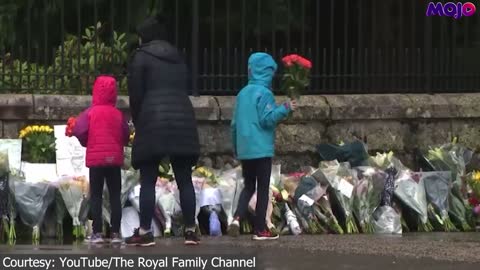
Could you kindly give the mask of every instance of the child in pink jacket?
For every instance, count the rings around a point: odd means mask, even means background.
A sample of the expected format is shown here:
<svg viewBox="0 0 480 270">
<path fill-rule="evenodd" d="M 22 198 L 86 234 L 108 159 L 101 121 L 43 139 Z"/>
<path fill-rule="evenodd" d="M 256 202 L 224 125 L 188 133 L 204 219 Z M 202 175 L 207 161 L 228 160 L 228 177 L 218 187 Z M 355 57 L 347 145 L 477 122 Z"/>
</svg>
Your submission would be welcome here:
<svg viewBox="0 0 480 270">
<path fill-rule="evenodd" d="M 87 148 L 86 153 L 86 165 L 90 170 L 90 186 L 91 208 L 93 220 L 93 233 L 90 239 L 91 243 L 100 244 L 104 242 L 102 235 L 102 207 L 104 182 L 106 181 L 110 199 L 111 211 L 111 235 L 112 243 L 121 243 L 122 239 L 120 235 L 121 209 L 121 167 L 123 166 L 124 156 L 123 147 L 128 144 L 129 134 L 128 125 L 126 120 L 121 111 L 116 108 L 117 96 L 117 83 L 114 77 L 108 76 L 98 76 L 94 84 L 93 89 L 92 105 L 79 116 L 73 129 L 73 135 L 77 137 L 82 145 Z"/>
</svg>

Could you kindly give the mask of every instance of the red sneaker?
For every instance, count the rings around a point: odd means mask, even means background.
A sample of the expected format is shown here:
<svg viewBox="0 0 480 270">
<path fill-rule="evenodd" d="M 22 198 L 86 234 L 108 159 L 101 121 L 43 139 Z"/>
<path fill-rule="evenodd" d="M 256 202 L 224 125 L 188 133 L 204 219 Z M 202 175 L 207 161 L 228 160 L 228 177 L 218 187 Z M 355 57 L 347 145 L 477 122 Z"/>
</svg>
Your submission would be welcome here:
<svg viewBox="0 0 480 270">
<path fill-rule="evenodd" d="M 258 232 L 254 234 L 253 239 L 254 240 L 260 241 L 265 240 L 275 240 L 279 238 L 279 235 L 273 232 L 269 231 L 265 231 L 261 232 Z"/>
</svg>

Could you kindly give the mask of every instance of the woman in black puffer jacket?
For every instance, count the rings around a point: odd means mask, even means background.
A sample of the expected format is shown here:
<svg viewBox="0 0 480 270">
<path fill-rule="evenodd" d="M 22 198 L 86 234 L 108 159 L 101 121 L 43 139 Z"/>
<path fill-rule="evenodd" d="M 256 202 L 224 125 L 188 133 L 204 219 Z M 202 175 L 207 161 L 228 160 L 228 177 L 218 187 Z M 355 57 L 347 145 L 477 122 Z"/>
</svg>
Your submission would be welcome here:
<svg viewBox="0 0 480 270">
<path fill-rule="evenodd" d="M 161 160 L 166 157 L 170 159 L 180 193 L 180 200 L 185 223 L 185 244 L 198 244 L 199 240 L 195 233 L 195 194 L 191 176 L 191 169 L 197 162 L 200 150 L 197 127 L 193 107 L 188 95 L 188 89 L 189 73 L 184 59 L 177 48 L 166 41 L 166 26 L 160 17 L 146 19 L 137 29 L 140 39 L 140 46 L 134 53 L 128 66 L 128 87 L 132 119 L 135 126 L 135 135 L 132 151 L 132 164 L 134 168 L 140 170 L 141 178 L 140 205 L 140 228 L 135 231 L 134 235 L 126 240 L 127 244 L 143 246 L 155 245 L 151 228 L 151 224 L 155 205 L 155 185 L 158 174 L 158 167 Z"/>
</svg>

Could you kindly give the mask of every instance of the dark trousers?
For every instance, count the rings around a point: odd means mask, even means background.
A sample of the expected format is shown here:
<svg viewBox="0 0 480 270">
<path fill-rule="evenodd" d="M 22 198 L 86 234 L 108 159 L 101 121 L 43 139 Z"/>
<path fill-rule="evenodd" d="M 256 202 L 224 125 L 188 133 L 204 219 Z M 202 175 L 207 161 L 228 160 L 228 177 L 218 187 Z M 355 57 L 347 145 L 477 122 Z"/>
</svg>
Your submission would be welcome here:
<svg viewBox="0 0 480 270">
<path fill-rule="evenodd" d="M 93 233 L 101 233 L 103 226 L 102 208 L 104 183 L 106 181 L 109 194 L 111 213 L 111 233 L 119 233 L 122 213 L 121 204 L 121 167 L 93 167 L 89 169 L 90 175 L 90 181 L 91 211 L 93 222 Z"/>
<path fill-rule="evenodd" d="M 195 216 L 196 202 L 195 193 L 192 181 L 192 159 L 187 157 L 171 157 L 170 160 L 173 170 L 180 195 L 180 203 L 186 228 L 190 228 L 195 227 Z M 140 165 L 141 190 L 140 188 L 140 227 L 146 230 L 150 230 L 156 202 L 155 191 L 155 187 L 158 175 L 159 175 L 159 162 L 153 162 L 151 163 Z"/>
<path fill-rule="evenodd" d="M 248 209 L 248 205 L 256 189 L 257 191 L 257 199 L 254 223 L 254 228 L 256 232 L 260 232 L 266 230 L 266 213 L 268 205 L 270 180 L 272 165 L 272 158 L 259 158 L 261 159 L 245 160 L 242 161 L 242 169 L 244 180 L 244 188 L 240 195 L 238 206 L 236 212 L 235 217 L 242 218 L 246 216 Z"/>
</svg>

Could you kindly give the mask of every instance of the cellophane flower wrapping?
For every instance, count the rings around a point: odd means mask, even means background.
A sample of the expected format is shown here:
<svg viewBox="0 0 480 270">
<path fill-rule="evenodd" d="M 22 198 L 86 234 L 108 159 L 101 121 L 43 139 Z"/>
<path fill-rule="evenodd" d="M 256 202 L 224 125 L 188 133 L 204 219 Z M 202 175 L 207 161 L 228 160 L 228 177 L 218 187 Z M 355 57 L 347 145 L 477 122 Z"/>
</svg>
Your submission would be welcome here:
<svg viewBox="0 0 480 270">
<path fill-rule="evenodd" d="M 460 229 L 465 232 L 471 231 L 472 229 L 471 225 L 469 220 L 467 220 L 467 216 L 468 216 L 466 212 L 467 210 L 464 204 L 458 197 L 453 195 L 450 191 L 449 196 L 449 208 L 448 212 L 450 217 L 456 228 Z"/>
<path fill-rule="evenodd" d="M 55 197 L 55 188 L 51 184 L 46 182 L 28 183 L 19 179 L 14 179 L 15 199 L 18 212 L 24 224 L 25 224 L 33 228 L 33 232 L 32 239 L 35 243 L 39 241 L 40 237 L 40 226 L 45 216 L 47 209 L 53 201 Z"/>
<path fill-rule="evenodd" d="M 83 225 L 82 209 L 87 202 L 88 202 L 89 184 L 85 177 L 62 177 L 57 181 L 58 189 L 64 201 L 66 208 L 68 212 L 72 218 L 73 222 L 73 236 L 78 239 L 85 237 L 85 229 Z"/>
<path fill-rule="evenodd" d="M 3 235 L 7 235 L 9 230 L 9 201 L 10 197 L 9 182 L 9 172 L 8 151 L 0 151 L 0 238 L 1 240 Z"/>
<path fill-rule="evenodd" d="M 300 225 L 296 215 L 295 214 L 290 208 L 288 205 L 288 203 L 285 203 L 285 218 L 289 229 L 292 235 L 298 235 L 302 233 L 302 229 Z"/>
<path fill-rule="evenodd" d="M 237 207 L 240 194 L 243 188 L 243 179 L 241 169 L 242 168 L 238 167 L 233 169 L 225 171 L 220 175 L 218 182 L 219 182 L 218 187 L 220 189 L 222 196 L 222 204 L 223 208 L 227 215 L 227 220 L 229 225 L 233 221 L 235 212 Z"/>
<path fill-rule="evenodd" d="M 316 234 L 326 232 L 325 225 L 327 224 L 322 224 L 315 210 L 316 206 L 317 207 L 316 203 L 326 192 L 327 187 L 323 187 L 311 176 L 303 176 L 301 179 L 299 184 L 295 191 L 294 200 L 299 213 L 302 215 L 309 225 L 305 230 L 312 234 Z"/>
<path fill-rule="evenodd" d="M 420 177 L 413 177 L 412 172 L 408 171 L 400 171 L 395 182 L 395 196 L 399 198 L 399 199 L 417 218 L 417 230 L 427 232 L 432 230 L 433 228 L 431 224 L 428 219 L 428 214 L 427 210 L 428 208 L 424 182 Z M 403 211 L 406 211 L 405 207 Z"/>
<path fill-rule="evenodd" d="M 330 187 L 328 190 L 329 196 L 332 201 L 332 206 L 338 210 L 335 211 L 337 218 L 343 216 L 344 230 L 347 234 L 357 233 L 359 232 L 353 213 L 353 203 L 354 199 L 353 192 L 355 181 L 355 176 L 348 163 L 338 163 L 338 161 L 325 161 L 320 163 L 320 170 L 317 170 L 315 179 L 320 179 L 321 182 L 326 180 Z"/>
<path fill-rule="evenodd" d="M 61 193 L 58 188 L 55 191 L 55 204 L 54 211 L 55 209 L 56 227 L 56 236 L 58 240 L 63 240 L 64 236 L 63 227 L 63 222 L 65 217 L 67 213 L 67 210 L 62 196 Z"/>
<path fill-rule="evenodd" d="M 355 178 L 356 181 L 353 193 L 353 211 L 360 225 L 360 227 L 363 233 L 374 233 L 374 227 L 372 217 L 374 212 L 380 205 L 387 175 L 383 171 L 374 169 L 373 167 L 358 167 L 354 169 L 357 175 Z"/>
<path fill-rule="evenodd" d="M 401 217 L 397 211 L 392 207 L 387 205 L 383 205 L 385 206 L 378 207 L 373 214 L 373 222 L 374 232 L 377 234 L 402 234 L 402 228 Z"/>
<path fill-rule="evenodd" d="M 162 179 L 157 182 L 156 190 L 157 200 L 157 204 L 163 213 L 165 217 L 165 222 L 164 235 L 171 235 L 172 231 L 172 220 L 174 216 L 177 212 L 181 213 L 181 209 L 178 203 L 175 198 L 174 189 L 175 191 L 174 183 L 170 182 L 166 179 Z"/>
<path fill-rule="evenodd" d="M 123 168 L 124 170 L 128 170 L 132 168 L 131 162 L 132 148 L 133 147 L 124 147 L 124 164 Z"/>
<path fill-rule="evenodd" d="M 451 193 L 463 202 L 467 213 L 471 213 L 468 201 L 468 185 L 465 180 L 466 168 L 467 164 L 469 164 L 472 158 L 473 152 L 465 147 L 457 143 L 448 143 L 436 148 L 431 149 L 424 155 L 424 159 L 427 163 L 429 168 L 425 169 L 436 171 L 450 171 L 452 174 L 452 184 Z"/>
<path fill-rule="evenodd" d="M 419 173 L 424 183 L 427 197 L 427 201 L 429 202 L 428 210 L 430 218 L 444 230 L 448 232 L 457 230 L 454 225 L 450 219 L 448 214 L 449 210 L 449 200 L 450 188 L 452 180 L 452 174 L 448 171 L 444 172 L 440 172 L 423 172 Z"/>
</svg>

